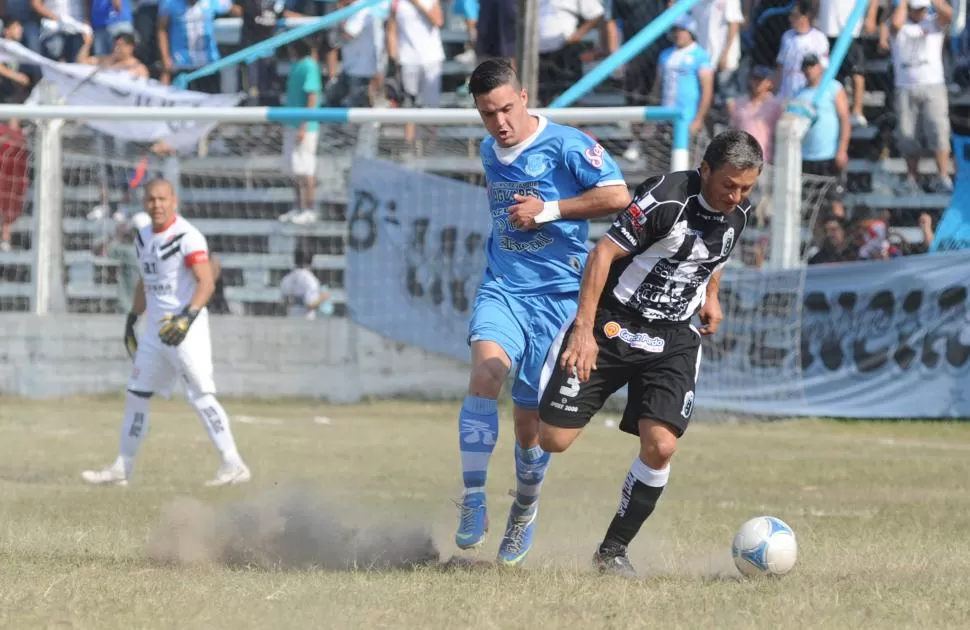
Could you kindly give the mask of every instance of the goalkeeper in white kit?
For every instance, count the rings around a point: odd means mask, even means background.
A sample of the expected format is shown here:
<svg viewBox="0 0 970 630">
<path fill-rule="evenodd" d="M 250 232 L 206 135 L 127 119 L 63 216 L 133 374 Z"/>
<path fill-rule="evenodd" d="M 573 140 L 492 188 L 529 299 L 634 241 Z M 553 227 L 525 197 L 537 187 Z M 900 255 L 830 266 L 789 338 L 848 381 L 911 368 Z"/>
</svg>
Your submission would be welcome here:
<svg viewBox="0 0 970 630">
<path fill-rule="evenodd" d="M 142 278 L 136 289 L 132 311 L 128 316 L 125 333 L 125 345 L 134 362 L 129 382 L 118 456 L 113 464 L 101 470 L 86 471 L 81 475 L 87 483 L 128 485 L 138 449 L 147 432 L 150 399 L 155 391 L 169 398 L 177 377 L 183 380 L 188 400 L 195 410 L 222 458 L 222 464 L 215 477 L 205 485 L 218 486 L 249 481 L 251 473 L 237 451 L 227 414 L 215 396 L 207 304 L 215 289 L 205 236 L 177 213 L 177 199 L 172 184 L 157 178 L 146 186 L 145 209 L 151 220 L 151 225 L 138 230 L 135 236 L 135 247 Z M 136 339 L 134 327 L 141 314 L 146 315 L 146 327 L 140 339 Z"/>
</svg>

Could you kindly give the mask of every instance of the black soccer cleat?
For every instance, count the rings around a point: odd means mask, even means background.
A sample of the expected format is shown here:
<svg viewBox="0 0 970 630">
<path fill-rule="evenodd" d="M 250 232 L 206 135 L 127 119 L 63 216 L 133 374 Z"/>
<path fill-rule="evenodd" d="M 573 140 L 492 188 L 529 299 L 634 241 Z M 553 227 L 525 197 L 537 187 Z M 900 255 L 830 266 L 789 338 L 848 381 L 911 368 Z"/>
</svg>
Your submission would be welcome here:
<svg viewBox="0 0 970 630">
<path fill-rule="evenodd" d="M 608 574 L 630 579 L 638 578 L 636 572 L 627 556 L 627 552 L 625 547 L 617 546 L 609 546 L 601 545 L 593 557 L 593 563 L 595 568 L 602 574 Z"/>
</svg>

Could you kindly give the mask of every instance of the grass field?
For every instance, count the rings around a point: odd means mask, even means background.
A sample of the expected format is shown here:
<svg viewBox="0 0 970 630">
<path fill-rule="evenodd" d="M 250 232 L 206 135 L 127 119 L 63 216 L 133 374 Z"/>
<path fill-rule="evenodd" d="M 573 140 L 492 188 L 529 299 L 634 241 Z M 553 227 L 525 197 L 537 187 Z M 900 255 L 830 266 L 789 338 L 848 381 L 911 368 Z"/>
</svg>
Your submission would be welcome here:
<svg viewBox="0 0 970 630">
<path fill-rule="evenodd" d="M 338 566 L 348 555 L 347 526 L 368 525 L 371 544 L 403 545 L 407 535 L 384 535 L 428 525 L 443 559 L 453 556 L 459 480 L 453 405 L 391 402 L 345 407 L 279 402 L 226 401 L 239 444 L 255 475 L 251 485 L 226 489 L 202 488 L 219 463 L 192 411 L 181 401 L 156 401 L 136 476 L 130 488 L 87 488 L 80 483 L 80 470 L 109 462 L 115 456 L 121 399 L 94 399 L 36 402 L 0 398 L 0 628 L 140 628 L 629 628 L 953 628 L 970 626 L 970 424 L 846 423 L 816 421 L 692 426 L 674 460 L 671 482 L 655 514 L 631 549 L 631 559 L 644 578 L 635 582 L 602 577 L 588 569 L 590 557 L 616 507 L 620 486 L 637 445 L 598 417 L 569 453 L 555 457 L 546 482 L 533 557 L 522 570 L 501 570 L 490 566 L 449 570 L 429 566 L 411 571 L 327 570 L 304 565 Z M 780 516 L 794 528 L 800 544 L 799 565 L 783 580 L 740 580 L 728 553 L 733 532 L 746 518 L 765 513 Z M 491 560 L 497 548 L 513 484 L 510 423 L 504 422 L 489 481 L 492 531 L 479 559 Z M 235 563 L 227 565 L 218 551 L 220 526 L 248 531 Z M 162 558 L 198 561 L 190 565 L 161 562 Z M 280 507 L 291 511 L 290 523 L 280 517 Z"/>
</svg>

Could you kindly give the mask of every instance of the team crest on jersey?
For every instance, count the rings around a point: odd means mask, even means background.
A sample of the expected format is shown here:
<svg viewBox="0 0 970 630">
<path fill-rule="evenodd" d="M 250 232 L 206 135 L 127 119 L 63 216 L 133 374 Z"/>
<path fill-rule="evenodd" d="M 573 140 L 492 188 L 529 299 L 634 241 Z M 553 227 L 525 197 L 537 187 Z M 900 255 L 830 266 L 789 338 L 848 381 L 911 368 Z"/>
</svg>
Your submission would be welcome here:
<svg viewBox="0 0 970 630">
<path fill-rule="evenodd" d="M 530 177 L 538 177 L 545 173 L 548 167 L 548 162 L 544 154 L 537 153 L 529 156 L 524 170 Z"/>
<path fill-rule="evenodd" d="M 733 227 L 729 227 L 723 235 L 721 253 L 721 257 L 728 255 L 732 248 L 734 244 L 735 238 L 735 231 Z"/>
</svg>

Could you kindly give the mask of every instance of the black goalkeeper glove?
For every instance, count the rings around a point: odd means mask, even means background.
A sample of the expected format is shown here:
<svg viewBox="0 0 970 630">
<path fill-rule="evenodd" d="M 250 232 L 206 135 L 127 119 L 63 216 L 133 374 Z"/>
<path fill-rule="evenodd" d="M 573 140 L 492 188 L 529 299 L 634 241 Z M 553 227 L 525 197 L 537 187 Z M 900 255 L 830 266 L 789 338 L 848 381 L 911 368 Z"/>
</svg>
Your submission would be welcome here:
<svg viewBox="0 0 970 630">
<path fill-rule="evenodd" d="M 125 328 L 124 341 L 127 353 L 133 361 L 137 351 L 138 343 L 135 331 L 135 325 L 139 316 L 131 311 L 127 317 Z"/>
<path fill-rule="evenodd" d="M 167 314 L 163 319 L 163 323 L 159 330 L 159 338 L 165 344 L 171 346 L 178 346 L 184 339 L 191 325 L 198 315 L 199 311 L 187 306 L 182 312 L 176 315 Z"/>
</svg>

